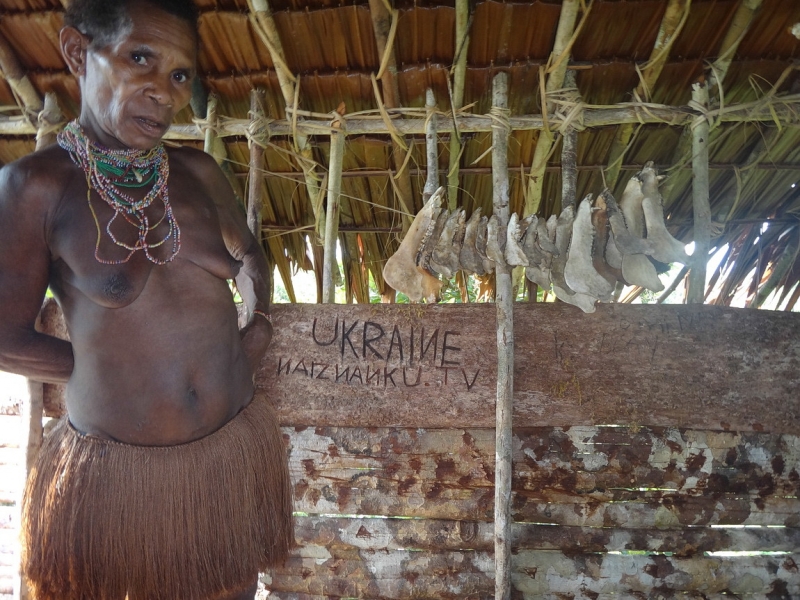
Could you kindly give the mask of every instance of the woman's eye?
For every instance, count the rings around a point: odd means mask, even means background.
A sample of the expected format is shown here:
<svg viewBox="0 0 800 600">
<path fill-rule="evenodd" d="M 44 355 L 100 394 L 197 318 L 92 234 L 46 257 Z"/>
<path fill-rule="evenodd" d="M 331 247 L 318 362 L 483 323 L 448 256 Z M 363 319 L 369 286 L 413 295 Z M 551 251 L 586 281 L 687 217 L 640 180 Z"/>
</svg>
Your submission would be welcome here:
<svg viewBox="0 0 800 600">
<path fill-rule="evenodd" d="M 183 72 L 176 72 L 173 76 L 174 80 L 179 83 L 183 83 L 187 82 L 189 78 L 187 74 Z"/>
<path fill-rule="evenodd" d="M 132 60 L 137 64 L 141 65 L 145 65 L 147 60 L 145 56 L 139 53 L 135 53 L 131 55 Z"/>
</svg>

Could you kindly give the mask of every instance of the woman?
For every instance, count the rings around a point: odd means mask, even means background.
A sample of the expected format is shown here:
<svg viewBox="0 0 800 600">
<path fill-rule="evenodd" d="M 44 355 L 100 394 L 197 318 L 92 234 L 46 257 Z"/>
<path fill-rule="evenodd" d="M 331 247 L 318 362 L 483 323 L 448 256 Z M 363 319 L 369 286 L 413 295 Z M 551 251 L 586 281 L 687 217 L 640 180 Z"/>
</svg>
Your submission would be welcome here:
<svg viewBox="0 0 800 600">
<path fill-rule="evenodd" d="M 267 262 L 215 160 L 190 148 L 166 148 L 160 143 L 174 116 L 189 103 L 197 56 L 196 11 L 190 0 L 72 0 L 60 38 L 63 56 L 81 89 L 81 115 L 59 135 L 58 144 L 6 166 L 0 173 L 0 368 L 42 381 L 67 383 L 67 416 L 47 439 L 29 479 L 23 511 L 23 567 L 36 599 L 170 600 L 187 599 L 253 599 L 258 571 L 285 558 L 292 534 L 290 489 L 283 441 L 270 407 L 253 399 L 253 376 L 272 337 Z M 48 285 L 64 312 L 71 343 L 35 332 L 34 323 Z M 228 281 L 234 279 L 252 318 L 240 332 Z"/>
</svg>

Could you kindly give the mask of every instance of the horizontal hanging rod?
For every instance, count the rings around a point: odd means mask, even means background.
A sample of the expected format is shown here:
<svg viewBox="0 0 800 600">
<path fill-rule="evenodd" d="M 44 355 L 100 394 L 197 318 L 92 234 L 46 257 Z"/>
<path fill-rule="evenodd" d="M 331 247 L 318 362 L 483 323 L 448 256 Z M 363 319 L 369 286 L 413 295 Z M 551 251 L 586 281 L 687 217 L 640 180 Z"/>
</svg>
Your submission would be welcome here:
<svg viewBox="0 0 800 600">
<path fill-rule="evenodd" d="M 783 97 L 769 97 L 755 102 L 728 106 L 720 110 L 712 110 L 704 114 L 689 106 L 676 107 L 663 105 L 635 103 L 623 103 L 608 107 L 585 105 L 570 107 L 568 118 L 556 113 L 548 116 L 547 126 L 555 131 L 569 119 L 570 126 L 580 129 L 618 125 L 627 123 L 658 124 L 683 127 L 705 117 L 714 123 L 772 122 L 787 126 L 800 126 L 800 95 Z M 394 117 L 386 122 L 378 115 L 360 115 L 342 117 L 342 129 L 349 135 L 420 135 L 425 133 L 426 118 L 416 115 L 419 111 L 408 110 L 416 114 L 412 117 L 401 117 L 401 109 L 393 112 Z M 293 123 L 289 120 L 269 120 L 264 124 L 265 134 L 271 137 L 283 137 L 297 135 L 331 135 L 333 120 L 316 115 Z M 465 114 L 457 116 L 458 130 L 463 133 L 480 132 L 491 132 L 495 122 L 492 116 Z M 16 116 L 0 118 L 0 135 L 36 135 L 36 130 L 27 119 Z M 221 119 L 215 130 L 219 137 L 246 137 L 253 121 L 246 119 Z M 200 124 L 173 124 L 164 138 L 170 140 L 204 140 L 204 130 Z M 510 116 L 509 123 L 512 131 L 531 131 L 545 129 L 545 121 L 542 115 Z M 441 113 L 437 121 L 437 132 L 448 133 L 455 129 L 451 114 Z"/>
<path fill-rule="evenodd" d="M 730 163 L 709 163 L 709 170 L 718 170 L 753 169 L 767 171 L 800 171 L 800 164 L 780 163 L 761 163 L 753 165 L 749 165 Z M 394 169 L 364 169 L 343 171 L 342 178 L 370 177 L 384 177 L 397 175 Z M 262 171 L 262 176 L 270 178 L 303 179 L 304 173 L 298 172 Z M 491 173 L 491 167 L 465 167 L 458 170 L 460 175 L 487 175 Z M 598 171 L 606 169 L 607 165 L 599 164 L 597 165 L 578 165 L 577 170 L 581 172 Z M 621 170 L 630 171 L 640 171 L 644 165 L 634 164 L 625 164 L 620 167 Z M 524 165 L 510 166 L 510 173 L 512 177 L 519 172 L 520 168 L 529 171 L 529 166 Z M 410 175 L 423 177 L 427 174 L 425 170 L 414 168 L 408 169 Z M 550 165 L 545 168 L 550 172 L 559 172 L 561 169 L 560 165 Z M 665 164 L 655 166 L 659 172 L 667 170 L 671 167 Z M 240 178 L 248 178 L 248 172 L 240 172 L 235 175 Z M 679 167 L 683 169 L 692 169 L 690 164 Z"/>
</svg>

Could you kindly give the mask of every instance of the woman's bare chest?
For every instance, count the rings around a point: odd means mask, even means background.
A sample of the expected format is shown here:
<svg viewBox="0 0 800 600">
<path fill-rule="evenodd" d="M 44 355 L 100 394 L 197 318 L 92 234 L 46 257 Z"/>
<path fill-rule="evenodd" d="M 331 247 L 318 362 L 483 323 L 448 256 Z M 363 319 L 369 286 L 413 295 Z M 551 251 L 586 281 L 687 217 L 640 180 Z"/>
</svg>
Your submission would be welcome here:
<svg viewBox="0 0 800 600">
<path fill-rule="evenodd" d="M 108 308 L 118 308 L 134 302 L 147 286 L 154 269 L 167 269 L 171 272 L 200 268 L 221 279 L 233 278 L 238 271 L 238 263 L 229 253 L 223 240 L 215 205 L 207 194 L 191 185 L 171 185 L 167 187 L 168 198 L 155 198 L 146 205 L 138 204 L 136 212 L 123 205 L 110 203 L 94 190 L 88 195 L 85 182 L 76 182 L 67 190 L 51 232 L 50 244 L 54 260 L 54 283 L 62 282 L 78 290 L 95 303 Z M 142 193 L 129 195 L 134 202 L 142 198 Z"/>
</svg>

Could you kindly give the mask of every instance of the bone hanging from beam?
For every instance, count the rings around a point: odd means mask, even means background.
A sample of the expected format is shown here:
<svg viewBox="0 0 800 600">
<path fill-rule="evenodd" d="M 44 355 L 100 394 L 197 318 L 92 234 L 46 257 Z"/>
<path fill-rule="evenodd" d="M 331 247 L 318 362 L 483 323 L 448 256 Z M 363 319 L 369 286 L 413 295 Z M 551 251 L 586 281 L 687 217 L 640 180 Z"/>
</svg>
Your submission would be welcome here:
<svg viewBox="0 0 800 600">
<path fill-rule="evenodd" d="M 651 162 L 640 173 L 630 180 L 619 206 L 607 188 L 593 201 L 588 195 L 577 209 L 568 204 L 557 218 L 554 214 L 547 221 L 532 214 L 521 221 L 516 213 L 511 215 L 505 228 L 494 214 L 490 220 L 477 208 L 467 221 L 464 210 L 448 211 L 444 202 L 444 188 L 439 188 L 417 217 L 398 251 L 387 263 L 383 273 L 388 283 L 408 295 L 411 300 L 435 302 L 442 284 L 438 276 L 448 279 L 458 271 L 479 275 L 493 272 L 496 266 L 526 266 L 526 277 L 547 291 L 552 288 L 558 299 L 593 313 L 596 301 L 610 301 L 616 281 L 657 291 L 664 290 L 652 260 L 686 263 L 690 260 L 681 242 L 672 237 L 666 229 L 658 186 L 659 179 Z"/>
</svg>

